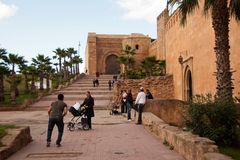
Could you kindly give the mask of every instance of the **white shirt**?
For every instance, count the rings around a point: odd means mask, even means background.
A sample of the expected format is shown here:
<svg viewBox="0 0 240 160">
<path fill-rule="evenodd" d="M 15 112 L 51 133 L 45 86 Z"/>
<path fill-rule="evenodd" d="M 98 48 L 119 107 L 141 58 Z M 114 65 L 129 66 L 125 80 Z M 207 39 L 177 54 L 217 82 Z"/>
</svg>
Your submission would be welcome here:
<svg viewBox="0 0 240 160">
<path fill-rule="evenodd" d="M 135 104 L 145 104 L 146 100 L 146 94 L 142 91 L 140 91 L 137 96 L 136 101 L 135 99 Z"/>
</svg>

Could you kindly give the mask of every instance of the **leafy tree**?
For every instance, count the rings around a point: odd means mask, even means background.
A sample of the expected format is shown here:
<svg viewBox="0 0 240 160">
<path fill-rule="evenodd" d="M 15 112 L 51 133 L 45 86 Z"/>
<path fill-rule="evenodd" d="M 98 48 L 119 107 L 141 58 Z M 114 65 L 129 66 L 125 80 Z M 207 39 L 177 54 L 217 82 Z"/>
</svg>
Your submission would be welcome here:
<svg viewBox="0 0 240 160">
<path fill-rule="evenodd" d="M 123 48 L 122 53 L 118 58 L 118 61 L 119 63 L 124 65 L 124 70 L 129 71 L 127 70 L 131 69 L 131 66 L 134 62 L 134 56 L 136 53 L 135 54 L 135 49 L 132 49 L 131 46 L 127 45 Z"/>
<path fill-rule="evenodd" d="M 217 73 L 216 71 L 217 87 L 217 96 L 219 99 L 223 99 L 229 102 L 233 102 L 232 92 L 233 88 L 232 83 L 232 73 L 230 69 L 230 61 L 229 54 L 230 56 L 229 48 L 230 50 L 229 39 L 229 27 L 230 15 L 235 17 L 238 22 L 240 19 L 240 0 L 204 0 L 204 7 L 203 7 L 205 14 L 211 11 L 212 25 L 214 31 L 215 37 L 215 46 L 214 48 L 216 56 L 216 65 Z M 187 19 L 187 15 L 193 13 L 194 9 L 199 8 L 199 0 L 168 0 L 168 3 L 172 5 L 172 6 L 176 4 L 179 5 L 179 9 L 181 14 L 181 24 L 185 24 Z"/>
<path fill-rule="evenodd" d="M 154 76 L 163 75 L 165 72 L 165 61 L 159 60 L 157 60 L 155 56 L 149 56 L 151 57 L 147 57 L 141 61 L 140 66 L 144 72 L 145 72 L 147 76 Z"/>
</svg>

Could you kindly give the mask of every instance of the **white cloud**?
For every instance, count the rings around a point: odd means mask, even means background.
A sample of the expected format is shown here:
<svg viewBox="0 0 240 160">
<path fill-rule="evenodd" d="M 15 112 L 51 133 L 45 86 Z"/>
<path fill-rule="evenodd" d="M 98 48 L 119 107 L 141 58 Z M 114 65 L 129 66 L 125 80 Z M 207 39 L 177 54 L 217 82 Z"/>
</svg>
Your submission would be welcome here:
<svg viewBox="0 0 240 160">
<path fill-rule="evenodd" d="M 151 23 L 155 22 L 157 17 L 160 13 L 162 11 L 166 8 L 166 0 L 116 0 L 118 5 L 126 11 L 123 16 L 125 19 L 136 20 L 145 20 Z"/>
<path fill-rule="evenodd" d="M 8 18 L 12 16 L 16 13 L 17 9 L 18 8 L 14 5 L 10 5 L 6 4 L 1 1 L 0 2 L 0 21 L 2 21 L 4 19 Z"/>
</svg>

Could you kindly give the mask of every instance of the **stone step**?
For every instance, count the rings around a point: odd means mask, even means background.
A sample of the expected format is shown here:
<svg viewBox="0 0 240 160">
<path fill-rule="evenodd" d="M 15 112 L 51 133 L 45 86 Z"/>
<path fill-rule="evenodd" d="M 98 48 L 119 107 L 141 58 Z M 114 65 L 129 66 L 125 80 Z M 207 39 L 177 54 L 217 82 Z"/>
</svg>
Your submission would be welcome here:
<svg viewBox="0 0 240 160">
<path fill-rule="evenodd" d="M 86 93 L 87 92 L 80 89 L 81 90 L 77 91 L 72 90 L 74 91 L 70 90 L 64 90 L 56 92 L 55 95 L 59 94 L 60 93 L 64 94 L 65 95 L 79 95 L 84 94 L 85 96 Z M 106 90 L 98 90 L 100 91 L 95 91 L 92 93 L 91 93 L 94 98 L 96 94 L 97 96 L 98 94 L 102 95 L 102 94 L 106 95 L 110 96 L 108 95 L 112 96 L 113 92 L 112 94 L 112 91 Z"/>
<path fill-rule="evenodd" d="M 101 76 L 97 78 L 100 80 L 112 80 L 113 78 L 113 76 L 105 76 L 103 77 Z M 96 76 L 86 76 L 81 79 L 92 79 L 90 80 L 96 79 Z"/>
<path fill-rule="evenodd" d="M 103 87 L 105 86 L 101 87 L 101 85 L 98 87 L 92 87 L 94 86 L 88 87 L 79 87 L 79 88 L 72 86 L 74 87 L 69 86 L 69 87 L 62 89 L 66 91 L 67 90 L 80 90 L 85 91 L 89 90 L 90 91 L 105 90 L 109 90 L 109 88 L 107 87 Z"/>
<path fill-rule="evenodd" d="M 35 107 L 30 106 L 26 108 L 25 111 L 46 111 L 47 113 L 48 107 L 49 106 L 33 106 Z M 105 106 L 94 106 L 94 110 L 110 110 Z M 69 112 L 68 114 L 70 114 Z M 69 107 L 68 108 L 69 110 Z"/>
<path fill-rule="evenodd" d="M 86 97 L 86 95 L 84 94 L 82 95 L 65 95 L 64 98 L 65 101 L 72 100 L 76 101 L 80 100 L 78 101 L 83 101 Z M 108 96 L 104 95 L 97 95 L 93 96 L 94 98 L 94 100 L 109 100 L 111 97 L 111 95 Z M 42 98 L 41 101 L 52 101 L 56 100 L 56 95 L 50 95 L 52 96 L 47 96 Z"/>
<path fill-rule="evenodd" d="M 93 86 L 92 82 L 91 84 L 73 84 L 68 86 L 71 87 L 80 87 L 78 88 L 85 87 L 93 87 Z M 105 84 L 99 83 L 99 87 L 108 87 L 108 84 Z"/>
<path fill-rule="evenodd" d="M 48 107 L 52 104 L 51 103 L 55 101 L 55 100 L 51 101 L 40 101 L 35 103 L 29 106 L 32 107 Z M 97 106 L 103 106 L 107 107 L 109 105 L 110 101 L 111 100 L 95 100 L 94 102 L 96 107 Z M 71 106 L 75 104 L 76 102 L 76 101 L 80 103 L 84 102 L 82 101 L 84 100 L 64 100 L 65 103 L 69 106 Z"/>
</svg>

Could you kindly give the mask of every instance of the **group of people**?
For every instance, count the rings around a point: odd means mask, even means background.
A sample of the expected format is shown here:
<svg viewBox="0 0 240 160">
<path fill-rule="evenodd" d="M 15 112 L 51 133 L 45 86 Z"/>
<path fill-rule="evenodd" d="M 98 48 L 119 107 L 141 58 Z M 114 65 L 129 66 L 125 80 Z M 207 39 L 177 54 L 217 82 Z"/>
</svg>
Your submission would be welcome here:
<svg viewBox="0 0 240 160">
<path fill-rule="evenodd" d="M 63 94 L 59 94 L 58 96 L 58 100 L 52 103 L 48 110 L 49 120 L 48 120 L 47 139 L 47 147 L 50 147 L 51 141 L 52 132 L 55 125 L 57 126 L 58 130 L 58 136 L 56 142 L 57 147 L 60 147 L 61 145 L 62 138 L 64 129 L 64 124 L 63 119 L 65 115 L 66 115 L 68 111 L 67 109 L 67 105 L 64 101 L 64 96 Z M 90 91 L 87 91 L 86 93 L 86 97 L 83 102 L 80 106 L 86 106 L 86 110 L 87 122 L 89 126 L 89 129 L 93 129 L 92 128 L 91 118 L 94 117 L 94 108 L 93 110 L 94 104 L 94 99 L 91 95 Z"/>
<path fill-rule="evenodd" d="M 96 77 L 96 79 L 93 79 L 93 87 L 98 87 L 99 85 L 99 81 Z"/>
<path fill-rule="evenodd" d="M 57 147 L 60 147 L 61 145 L 62 138 L 64 129 L 64 124 L 63 120 L 64 116 L 68 113 L 67 105 L 64 101 L 64 95 L 60 93 L 57 97 L 57 101 L 53 102 L 49 108 L 48 111 L 49 118 L 48 122 L 47 137 L 47 147 L 50 147 L 51 141 L 52 132 L 55 125 L 57 126 L 58 130 L 58 136 L 56 142 Z M 147 99 L 153 99 L 151 92 L 147 89 L 145 94 L 143 86 L 142 88 L 141 86 L 134 103 L 132 94 L 130 88 L 127 92 L 126 90 L 121 91 L 120 98 L 121 96 L 121 113 L 127 113 L 127 117 L 128 121 L 131 121 L 131 109 L 134 108 L 139 113 L 138 120 L 136 124 L 141 124 L 142 120 L 142 111 Z M 86 110 L 87 122 L 89 126 L 90 129 L 92 129 L 92 125 L 91 118 L 94 117 L 94 99 L 91 95 L 90 91 L 86 91 L 86 97 L 82 104 L 79 106 L 86 106 Z"/>
<path fill-rule="evenodd" d="M 121 113 L 127 113 L 127 117 L 128 121 L 131 121 L 131 109 L 133 108 L 136 110 L 134 111 L 138 111 L 139 114 L 137 124 L 141 124 L 142 120 L 142 111 L 144 106 L 146 102 L 146 99 L 153 99 L 153 97 L 149 89 L 146 89 L 146 93 L 144 92 L 144 88 L 142 87 L 140 87 L 140 89 L 137 95 L 135 102 L 134 102 L 132 94 L 130 88 L 128 91 L 124 90 L 122 90 L 120 95 L 121 99 Z"/>
</svg>

